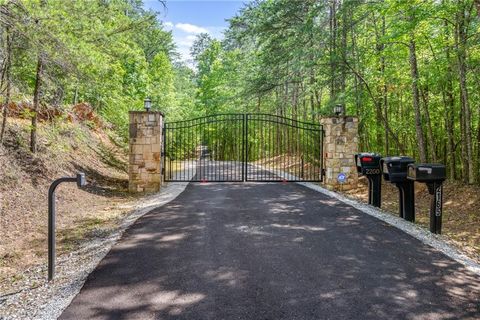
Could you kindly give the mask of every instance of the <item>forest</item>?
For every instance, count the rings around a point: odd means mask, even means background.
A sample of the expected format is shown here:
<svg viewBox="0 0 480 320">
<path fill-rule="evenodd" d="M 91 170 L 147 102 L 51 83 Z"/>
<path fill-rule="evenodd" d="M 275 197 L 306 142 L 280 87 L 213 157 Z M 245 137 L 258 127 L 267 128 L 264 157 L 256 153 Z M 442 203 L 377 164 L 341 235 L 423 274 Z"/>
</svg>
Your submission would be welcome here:
<svg viewBox="0 0 480 320">
<path fill-rule="evenodd" d="M 100 0 L 72 1 L 50 0 L 2 0 L 0 6 L 0 100 L 2 107 L 0 141 L 7 129 L 10 112 L 20 109 L 24 117 L 31 119 L 30 152 L 37 152 L 35 132 L 39 113 L 65 110 L 81 102 L 90 104 L 117 133 L 126 139 L 128 128 L 128 110 L 142 110 L 144 97 L 151 97 L 154 109 L 164 112 L 168 121 L 222 113 L 263 112 L 316 123 L 321 116 L 331 115 L 334 105 L 345 104 L 348 114 L 360 117 L 360 150 L 378 152 L 384 155 L 409 155 L 421 162 L 441 162 L 447 165 L 449 178 L 469 184 L 480 184 L 480 1 L 476 0 L 271 0 L 246 2 L 241 10 L 231 20 L 222 40 L 216 39 L 207 34 L 199 34 L 191 50 L 193 64 L 181 60 L 172 37 L 157 12 L 146 10 L 141 0 Z M 169 1 L 161 1 L 166 11 Z"/>
</svg>

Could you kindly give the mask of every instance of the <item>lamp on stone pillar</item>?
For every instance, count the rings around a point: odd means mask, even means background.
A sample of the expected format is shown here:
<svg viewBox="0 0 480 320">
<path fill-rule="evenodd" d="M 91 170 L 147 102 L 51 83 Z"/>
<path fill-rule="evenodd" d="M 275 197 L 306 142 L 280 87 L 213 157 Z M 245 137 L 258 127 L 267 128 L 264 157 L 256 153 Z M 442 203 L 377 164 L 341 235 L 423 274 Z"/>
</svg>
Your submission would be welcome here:
<svg viewBox="0 0 480 320">
<path fill-rule="evenodd" d="M 151 108 L 151 102 L 150 98 L 147 97 L 144 101 L 144 107 L 147 112 L 149 112 Z"/>
<path fill-rule="evenodd" d="M 341 104 L 336 104 L 334 108 L 334 112 L 336 116 L 339 116 L 345 113 L 345 106 Z"/>
</svg>

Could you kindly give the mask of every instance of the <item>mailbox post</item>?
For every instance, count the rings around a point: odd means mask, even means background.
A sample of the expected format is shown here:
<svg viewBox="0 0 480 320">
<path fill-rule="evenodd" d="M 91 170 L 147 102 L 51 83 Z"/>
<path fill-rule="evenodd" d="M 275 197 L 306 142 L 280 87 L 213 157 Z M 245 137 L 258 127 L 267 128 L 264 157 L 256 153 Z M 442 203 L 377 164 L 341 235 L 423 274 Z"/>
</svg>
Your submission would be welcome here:
<svg viewBox="0 0 480 320">
<path fill-rule="evenodd" d="M 399 216 L 414 223 L 415 219 L 414 181 L 407 179 L 408 165 L 416 162 L 412 158 L 401 156 L 396 156 L 394 157 L 388 157 L 381 159 L 381 163 L 384 179 L 396 185 L 399 191 Z"/>
<path fill-rule="evenodd" d="M 437 234 L 441 234 L 442 221 L 443 201 L 442 199 L 443 195 L 443 183 L 446 178 L 446 167 L 441 164 L 410 164 L 408 167 L 408 179 L 412 181 L 418 181 L 416 182 L 426 183 L 431 196 L 430 217 L 430 232 Z"/>
<path fill-rule="evenodd" d="M 381 207 L 381 176 L 382 174 L 380 164 L 381 156 L 377 154 L 373 153 L 360 153 L 355 155 L 355 160 L 358 174 L 366 176 L 368 180 L 368 184 L 369 188 L 368 193 L 368 202 L 369 204 L 377 207 Z"/>
<path fill-rule="evenodd" d="M 51 184 L 48 193 L 48 279 L 50 282 L 53 278 L 55 273 L 55 262 L 56 258 L 55 253 L 56 249 L 55 238 L 55 220 L 56 216 L 55 197 L 55 191 L 59 184 L 63 182 L 76 182 L 78 187 L 82 187 L 86 184 L 85 175 L 84 173 L 79 173 L 74 177 L 63 177 L 56 180 Z"/>
</svg>

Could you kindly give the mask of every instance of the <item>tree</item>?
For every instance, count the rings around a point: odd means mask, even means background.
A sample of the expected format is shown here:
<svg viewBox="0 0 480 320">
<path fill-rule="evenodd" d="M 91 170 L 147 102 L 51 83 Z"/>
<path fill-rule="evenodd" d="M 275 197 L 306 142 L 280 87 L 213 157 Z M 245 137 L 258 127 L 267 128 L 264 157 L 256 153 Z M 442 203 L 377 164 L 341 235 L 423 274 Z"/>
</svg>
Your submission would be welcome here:
<svg viewBox="0 0 480 320">
<path fill-rule="evenodd" d="M 0 74 L 6 75 L 10 70 L 12 90 L 18 95 L 10 98 L 13 102 L 23 100 L 32 101 L 31 149 L 36 151 L 36 138 L 37 112 L 47 105 L 60 109 L 67 108 L 69 103 L 88 102 L 123 136 L 127 138 L 128 110 L 142 108 L 149 84 L 149 65 L 159 53 L 165 54 L 170 62 L 177 58 L 171 34 L 163 29 L 162 23 L 158 21 L 155 13 L 144 9 L 140 1 L 83 1 L 37 0 L 33 1 L 7 0 L 0 7 L 0 25 L 10 27 L 9 33 L 13 42 L 11 63 L 1 64 Z M 1 105 L 5 107 L 6 95 L 6 81 L 1 84 L 2 98 Z M 0 42 L 6 48 L 6 33 L 2 27 Z M 3 62 L 7 61 L 4 56 L 0 55 Z"/>
<path fill-rule="evenodd" d="M 0 52 L 1 69 L 0 86 L 0 92 L 5 98 L 1 108 L 2 120 L 0 130 L 0 142 L 2 144 L 7 124 L 8 108 L 11 101 L 12 81 L 12 66 L 13 62 L 12 57 L 14 32 L 18 24 L 26 13 L 25 8 L 20 1 L 12 0 L 0 5 L 0 25 L 4 31 L 1 35 L 0 42 L 2 45 Z"/>
<path fill-rule="evenodd" d="M 196 38 L 190 50 L 190 53 L 194 60 L 194 61 L 198 61 L 200 57 L 211 44 L 213 40 L 211 36 L 207 33 L 200 33 Z"/>
<path fill-rule="evenodd" d="M 7 123 L 8 109 L 11 99 L 11 76 L 12 44 L 10 27 L 8 25 L 5 29 L 6 37 L 6 41 L 5 46 L 6 56 L 4 60 L 4 66 L 5 76 L 1 78 L 2 80 L 2 85 L 0 88 L 3 87 L 3 82 L 7 83 L 6 84 L 5 93 L 5 101 L 2 107 L 2 122 L 0 130 L 0 143 L 2 143 L 4 136 Z"/>
<path fill-rule="evenodd" d="M 333 103 L 345 103 L 348 111 L 360 116 L 360 143 L 363 150 L 382 152 L 383 154 L 406 154 L 419 158 L 419 161 L 442 161 L 448 165 L 450 178 L 461 178 L 470 184 L 475 181 L 480 161 L 473 154 L 480 155 L 480 109 L 473 101 L 480 98 L 478 65 L 480 64 L 480 52 L 478 51 L 478 35 L 475 31 L 480 24 L 480 16 L 471 14 L 478 0 L 434 1 L 371 1 L 331 0 L 332 1 L 262 1 L 249 3 L 230 22 L 221 56 L 226 57 L 229 51 L 239 50 L 242 62 L 236 71 L 228 71 L 228 77 L 236 79 L 236 96 L 243 109 L 251 111 L 259 110 L 291 117 L 316 118 L 308 115 L 330 114 Z M 218 88 L 228 86 L 228 83 L 218 86 L 215 93 L 224 92 L 230 97 L 234 91 L 218 91 Z M 478 140 L 474 141 L 474 129 Z"/>
<path fill-rule="evenodd" d="M 173 68 L 167 56 L 164 52 L 159 52 L 153 59 L 149 66 L 149 86 L 148 93 L 151 98 L 153 103 L 153 107 L 165 112 L 171 109 L 174 105 L 175 94 L 174 89 L 174 73 Z"/>
<path fill-rule="evenodd" d="M 462 135 L 463 145 L 462 143 L 463 163 L 465 173 L 465 181 L 471 184 L 473 184 L 475 180 L 473 156 L 473 152 L 471 126 L 471 110 L 469 98 L 469 92 L 467 82 L 467 55 L 466 51 L 468 26 L 471 15 L 470 5 L 462 0 L 457 0 L 458 8 L 456 16 L 456 29 L 455 44 L 457 53 L 458 65 L 461 109 L 462 113 L 461 121 Z"/>
</svg>

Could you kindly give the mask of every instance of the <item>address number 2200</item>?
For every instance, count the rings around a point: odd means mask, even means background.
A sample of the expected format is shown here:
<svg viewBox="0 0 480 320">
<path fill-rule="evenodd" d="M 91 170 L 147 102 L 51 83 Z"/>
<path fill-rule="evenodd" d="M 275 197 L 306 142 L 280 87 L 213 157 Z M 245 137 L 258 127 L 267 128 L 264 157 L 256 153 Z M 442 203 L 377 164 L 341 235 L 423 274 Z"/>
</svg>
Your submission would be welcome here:
<svg viewBox="0 0 480 320">
<path fill-rule="evenodd" d="M 366 175 L 374 175 L 382 173 L 380 171 L 380 169 L 366 169 L 365 172 Z"/>
</svg>

